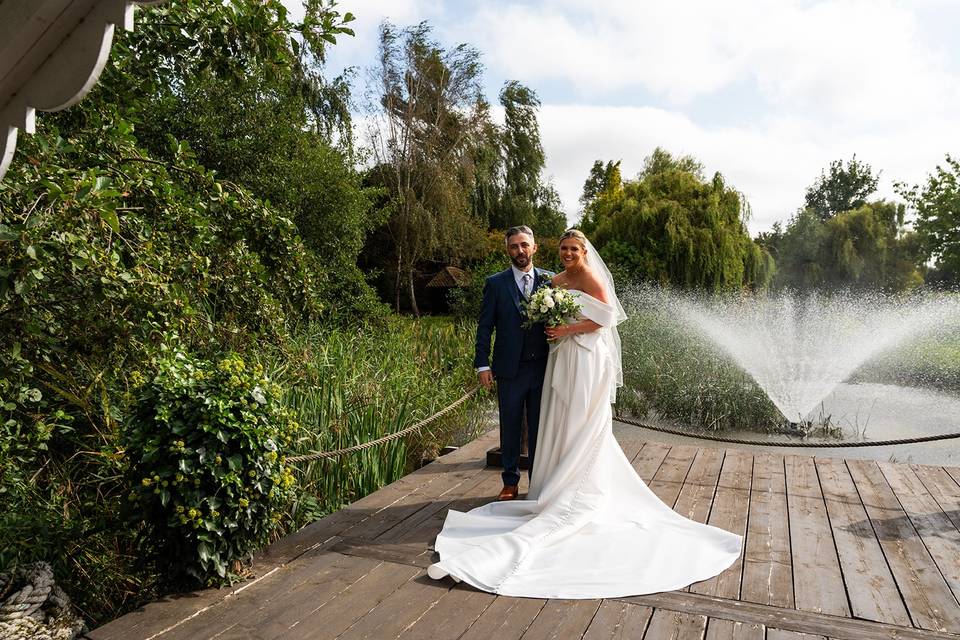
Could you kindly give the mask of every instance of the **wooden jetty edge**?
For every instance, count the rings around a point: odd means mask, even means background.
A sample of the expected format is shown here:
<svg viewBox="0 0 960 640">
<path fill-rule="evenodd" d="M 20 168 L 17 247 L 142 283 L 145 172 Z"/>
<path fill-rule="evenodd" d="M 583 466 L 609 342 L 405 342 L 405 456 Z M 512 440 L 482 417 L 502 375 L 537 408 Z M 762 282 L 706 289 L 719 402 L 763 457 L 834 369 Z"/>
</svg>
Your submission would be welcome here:
<svg viewBox="0 0 960 640">
<path fill-rule="evenodd" d="M 743 558 L 720 575 L 678 591 L 605 600 L 551 600 L 499 597 L 447 580 L 433 581 L 424 573 L 433 556 L 431 546 L 448 509 L 467 510 L 492 499 L 500 487 L 499 469 L 485 467 L 485 453 L 498 439 L 496 430 L 266 548 L 254 561 L 255 578 L 238 585 L 165 598 L 87 633 L 88 640 L 273 639 L 497 639 L 581 638 L 589 640 L 620 638 L 730 640 L 859 640 L 960 637 L 960 468 L 790 455 L 753 450 L 670 445 L 642 438 L 641 431 L 618 438 L 626 456 L 655 493 L 682 515 L 746 535 Z"/>
</svg>

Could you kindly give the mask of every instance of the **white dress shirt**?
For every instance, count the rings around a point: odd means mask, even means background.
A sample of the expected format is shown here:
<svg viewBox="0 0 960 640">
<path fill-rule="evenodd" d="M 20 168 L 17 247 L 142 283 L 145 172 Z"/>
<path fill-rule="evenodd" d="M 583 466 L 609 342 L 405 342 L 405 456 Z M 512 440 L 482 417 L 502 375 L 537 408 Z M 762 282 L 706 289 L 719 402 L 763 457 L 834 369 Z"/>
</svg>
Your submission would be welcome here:
<svg viewBox="0 0 960 640">
<path fill-rule="evenodd" d="M 519 291 L 523 294 L 524 292 L 523 279 L 524 275 L 530 275 L 529 285 L 531 294 L 535 277 L 535 271 L 531 263 L 528 271 L 523 271 L 519 269 L 514 265 L 510 265 Z"/>
</svg>

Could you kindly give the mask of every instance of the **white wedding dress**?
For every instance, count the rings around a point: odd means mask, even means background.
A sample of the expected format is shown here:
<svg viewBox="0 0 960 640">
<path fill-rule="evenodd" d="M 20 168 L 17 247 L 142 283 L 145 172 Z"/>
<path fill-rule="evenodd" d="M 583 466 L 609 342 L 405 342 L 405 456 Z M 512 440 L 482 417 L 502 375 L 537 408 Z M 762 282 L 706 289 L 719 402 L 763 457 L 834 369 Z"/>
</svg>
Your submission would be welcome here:
<svg viewBox="0 0 960 640">
<path fill-rule="evenodd" d="M 684 518 L 660 500 L 636 473 L 612 434 L 611 392 L 615 392 L 619 370 L 619 341 L 609 337 L 618 320 L 615 307 L 574 289 L 583 315 L 603 326 L 599 330 L 563 338 L 552 344 L 544 381 L 538 439 L 531 483 L 526 499 L 490 503 L 465 513 L 450 509 L 434 547 L 441 559 L 428 568 L 428 575 L 436 580 L 449 575 L 481 590 L 507 596 L 580 599 L 617 597 L 673 590 L 716 575 L 735 562 L 741 552 L 741 536 Z"/>
</svg>

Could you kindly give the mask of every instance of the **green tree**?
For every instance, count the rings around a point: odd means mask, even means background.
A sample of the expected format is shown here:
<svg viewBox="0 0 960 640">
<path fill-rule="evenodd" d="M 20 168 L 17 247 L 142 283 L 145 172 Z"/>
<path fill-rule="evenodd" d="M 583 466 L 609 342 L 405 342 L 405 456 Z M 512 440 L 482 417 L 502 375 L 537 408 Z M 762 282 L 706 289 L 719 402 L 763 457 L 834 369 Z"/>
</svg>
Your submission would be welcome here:
<svg viewBox="0 0 960 640">
<path fill-rule="evenodd" d="M 898 184 L 897 189 L 916 212 L 915 228 L 919 245 L 925 260 L 933 260 L 935 269 L 930 278 L 938 283 L 949 286 L 960 286 L 960 161 L 947 154 L 944 165 L 938 165 L 928 177 L 925 184 L 912 186 Z"/>
<path fill-rule="evenodd" d="M 581 210 L 581 220 L 580 225 L 586 233 L 591 233 L 596 227 L 600 220 L 619 199 L 623 190 L 623 182 L 620 170 L 621 161 L 609 161 L 605 164 L 600 160 L 596 159 L 585 182 L 580 200 Z"/>
<path fill-rule="evenodd" d="M 821 172 L 820 176 L 807 190 L 805 196 L 805 207 L 811 210 L 822 220 L 826 220 L 840 213 L 862 207 L 876 190 L 880 173 L 874 174 L 869 164 L 858 161 L 855 154 L 845 165 L 839 160 L 831 162 L 828 172 Z"/>
<path fill-rule="evenodd" d="M 634 277 L 691 288 L 700 288 L 709 290 L 767 286 L 775 268 L 771 255 L 749 237 L 745 224 L 748 209 L 741 194 L 727 185 L 721 174 L 715 174 L 711 180 L 704 179 L 700 164 L 690 156 L 677 158 L 658 147 L 647 159 L 643 170 L 636 180 L 622 182 L 622 189 L 613 189 L 614 184 L 604 185 L 609 195 L 594 198 L 594 205 L 602 200 L 603 210 L 593 210 L 594 242 L 610 262 Z M 591 173 L 600 174 L 599 163 Z M 617 170 L 610 175 L 619 175 L 619 167 L 612 165 Z"/>
<path fill-rule="evenodd" d="M 537 113 L 541 103 L 535 92 L 517 81 L 507 81 L 498 96 L 504 109 L 505 121 L 500 136 L 500 151 L 502 159 L 502 175 L 501 198 L 490 220 L 490 227 L 501 229 L 520 224 L 527 224 L 533 228 L 536 234 L 547 237 L 560 235 L 567 225 L 559 195 L 553 185 L 542 180 L 545 158 L 541 140 Z"/>
<path fill-rule="evenodd" d="M 478 51 L 464 44 L 447 51 L 430 37 L 430 26 L 424 23 L 401 29 L 385 21 L 381 26 L 378 63 L 370 88 L 375 101 L 371 116 L 373 153 L 377 166 L 374 174 L 390 195 L 390 217 L 386 227 L 392 240 L 395 275 L 395 306 L 400 309 L 401 282 L 405 282 L 413 312 L 419 315 L 415 291 L 415 271 L 419 262 L 439 255 L 449 255 L 458 251 L 481 231 L 479 222 L 471 215 L 470 190 L 475 181 L 475 142 L 480 138 L 488 111 L 480 87 L 481 67 Z"/>
<path fill-rule="evenodd" d="M 776 285 L 800 289 L 820 288 L 825 289 L 879 289 L 900 291 L 916 287 L 924 283 L 920 265 L 922 261 L 915 235 L 903 228 L 904 205 L 892 202 L 876 201 L 848 211 L 842 211 L 824 221 L 813 209 L 801 209 L 778 236 L 768 238 L 774 244 L 778 267 Z"/>
</svg>

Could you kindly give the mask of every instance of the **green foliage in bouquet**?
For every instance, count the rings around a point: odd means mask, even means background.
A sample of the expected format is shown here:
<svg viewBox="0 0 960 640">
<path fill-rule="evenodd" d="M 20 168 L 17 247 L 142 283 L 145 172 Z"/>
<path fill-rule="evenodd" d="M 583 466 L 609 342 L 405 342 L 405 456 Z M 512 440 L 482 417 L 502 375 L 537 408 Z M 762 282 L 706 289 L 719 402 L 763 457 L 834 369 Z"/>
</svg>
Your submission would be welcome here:
<svg viewBox="0 0 960 640">
<path fill-rule="evenodd" d="M 567 322 L 580 311 L 581 306 L 570 292 L 561 288 L 541 287 L 531 294 L 530 298 L 521 302 L 521 306 L 525 319 L 522 326 L 527 329 L 535 324 L 543 323 L 548 326 L 558 326 Z"/>
<path fill-rule="evenodd" d="M 229 356 L 216 363 L 192 359 L 178 350 L 162 361 L 155 377 L 140 387 L 125 434 L 126 454 L 129 460 L 129 519 L 142 523 L 141 538 L 151 556 L 163 562 L 167 578 L 174 583 L 190 583 L 190 579 L 207 584 L 221 584 L 236 578 L 243 561 L 268 540 L 293 495 L 294 479 L 278 449 L 286 446 L 297 426 L 288 411 L 281 407 L 279 387 L 265 378 L 261 366 L 250 366 L 237 356 Z"/>
</svg>

